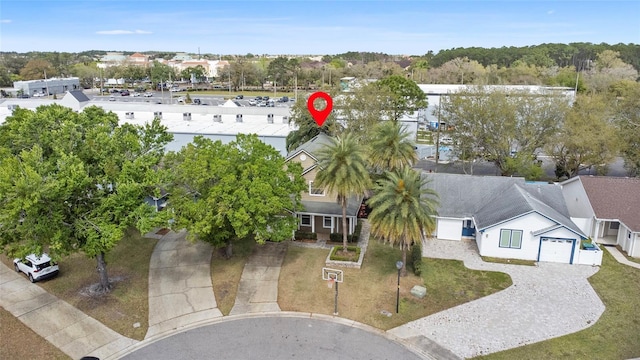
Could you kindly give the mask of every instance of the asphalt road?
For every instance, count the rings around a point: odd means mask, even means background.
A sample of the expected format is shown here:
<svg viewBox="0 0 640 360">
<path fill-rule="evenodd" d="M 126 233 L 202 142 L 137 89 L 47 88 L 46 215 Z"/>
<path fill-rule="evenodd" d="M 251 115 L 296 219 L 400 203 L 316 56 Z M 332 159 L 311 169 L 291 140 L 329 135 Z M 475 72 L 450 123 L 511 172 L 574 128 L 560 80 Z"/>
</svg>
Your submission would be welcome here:
<svg viewBox="0 0 640 360">
<path fill-rule="evenodd" d="M 122 358 L 130 360 L 165 359 L 231 359 L 235 360 L 252 359 L 303 359 L 307 360 L 366 359 L 398 359 L 409 360 L 422 358 L 402 345 L 380 335 L 349 326 L 319 319 L 283 317 L 260 317 L 223 322 L 194 329 L 160 340 Z"/>
</svg>

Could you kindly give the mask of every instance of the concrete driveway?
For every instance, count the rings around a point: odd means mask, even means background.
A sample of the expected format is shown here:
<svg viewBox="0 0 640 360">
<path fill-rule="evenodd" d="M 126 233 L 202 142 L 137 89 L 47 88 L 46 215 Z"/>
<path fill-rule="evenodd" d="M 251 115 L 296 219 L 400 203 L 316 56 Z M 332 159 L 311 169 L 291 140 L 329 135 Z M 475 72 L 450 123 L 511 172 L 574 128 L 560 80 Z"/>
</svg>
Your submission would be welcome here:
<svg viewBox="0 0 640 360">
<path fill-rule="evenodd" d="M 389 330 L 394 335 L 417 344 L 425 337 L 449 349 L 458 356 L 465 358 L 492 353 L 541 341 L 582 330 L 594 324 L 605 310 L 605 306 L 587 280 L 592 275 L 598 271 L 599 267 L 553 263 L 541 263 L 537 266 L 531 266 L 485 263 L 480 259 L 475 242 L 465 241 L 428 240 L 423 247 L 423 256 L 427 257 L 463 260 L 466 267 L 473 269 L 504 272 L 510 275 L 513 281 L 513 285 L 504 290 L 486 297 L 452 308 Z M 428 266 L 429 259 L 424 259 L 424 263 Z"/>
</svg>

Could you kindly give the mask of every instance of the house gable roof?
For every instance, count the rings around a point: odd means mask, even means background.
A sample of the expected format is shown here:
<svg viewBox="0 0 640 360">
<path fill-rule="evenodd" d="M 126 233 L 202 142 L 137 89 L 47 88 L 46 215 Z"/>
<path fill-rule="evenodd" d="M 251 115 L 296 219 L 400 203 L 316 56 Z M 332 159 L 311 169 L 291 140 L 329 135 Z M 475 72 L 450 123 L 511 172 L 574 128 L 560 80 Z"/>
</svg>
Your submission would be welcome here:
<svg viewBox="0 0 640 360">
<path fill-rule="evenodd" d="M 296 156 L 302 151 L 313 157 L 315 160 L 319 151 L 326 146 L 331 144 L 331 137 L 323 133 L 320 133 L 310 140 L 304 143 L 297 148 L 290 152 L 287 156 L 287 160 L 288 160 Z"/>
<path fill-rule="evenodd" d="M 634 232 L 640 232 L 640 178 L 607 177 L 601 176 L 579 176 L 580 180 L 587 195 L 597 218 L 602 219 L 617 219 L 622 222 Z"/>
<path fill-rule="evenodd" d="M 72 90 L 68 92 L 68 93 L 79 102 L 81 103 L 90 101 L 90 99 L 80 90 Z"/>
<path fill-rule="evenodd" d="M 480 231 L 485 229 L 526 214 L 533 213 L 539 214 L 554 222 L 558 225 L 566 228 L 582 237 L 586 237 L 583 233 L 573 222 L 570 218 L 560 187 L 555 185 L 544 185 L 528 184 L 514 184 L 498 193 L 475 214 L 476 225 Z"/>
<path fill-rule="evenodd" d="M 489 176 L 480 176 L 456 174 L 434 173 L 423 173 L 423 176 L 429 179 L 427 187 L 433 190 L 438 194 L 439 206 L 437 210 L 440 217 L 467 218 L 473 217 L 479 209 L 497 194 L 501 192 L 506 188 L 514 184 L 525 184 L 524 178 Z"/>
</svg>

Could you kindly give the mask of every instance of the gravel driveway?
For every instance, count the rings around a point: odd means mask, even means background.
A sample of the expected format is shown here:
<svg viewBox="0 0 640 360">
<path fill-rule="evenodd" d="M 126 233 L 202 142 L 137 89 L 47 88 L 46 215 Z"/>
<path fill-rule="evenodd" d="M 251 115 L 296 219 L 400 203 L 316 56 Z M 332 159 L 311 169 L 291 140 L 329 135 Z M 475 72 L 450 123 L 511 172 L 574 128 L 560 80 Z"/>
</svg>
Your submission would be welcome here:
<svg viewBox="0 0 640 360">
<path fill-rule="evenodd" d="M 465 358 L 491 353 L 545 340 L 582 330 L 594 324 L 605 310 L 605 306 L 586 279 L 598 271 L 599 267 L 553 263 L 539 263 L 538 267 L 529 266 L 487 263 L 483 262 L 479 256 L 475 243 L 471 241 L 428 240 L 423 247 L 424 257 L 462 260 L 467 268 L 508 273 L 513 281 L 513 285 L 504 290 L 486 297 L 452 308 L 389 330 L 392 334 L 405 339 L 424 336 L 449 349 L 458 356 Z"/>
</svg>

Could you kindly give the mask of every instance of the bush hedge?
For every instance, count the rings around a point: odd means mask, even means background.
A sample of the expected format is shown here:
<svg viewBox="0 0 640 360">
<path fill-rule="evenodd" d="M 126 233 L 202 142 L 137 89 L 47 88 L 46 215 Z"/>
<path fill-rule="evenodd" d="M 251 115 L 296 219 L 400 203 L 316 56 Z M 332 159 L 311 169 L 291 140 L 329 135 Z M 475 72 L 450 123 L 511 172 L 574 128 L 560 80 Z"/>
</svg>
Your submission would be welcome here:
<svg viewBox="0 0 640 360">
<path fill-rule="evenodd" d="M 299 230 L 295 232 L 294 235 L 295 240 L 317 240 L 317 235 L 315 232 L 311 232 L 301 231 Z"/>
<path fill-rule="evenodd" d="M 411 264 L 413 271 L 416 276 L 420 276 L 422 271 L 422 256 L 421 247 L 418 245 L 413 245 L 410 258 Z"/>
<path fill-rule="evenodd" d="M 357 243 L 359 240 L 359 238 L 361 231 L 362 224 L 359 220 L 352 235 L 347 235 L 347 241 L 350 243 Z M 333 242 L 341 242 L 343 241 L 343 237 L 342 233 L 331 233 L 330 236 L 330 241 Z"/>
<path fill-rule="evenodd" d="M 334 246 L 332 250 L 330 256 L 330 260 L 339 261 L 354 261 L 351 259 L 343 256 L 337 255 L 337 252 L 342 250 L 342 246 Z M 356 260 L 359 259 L 361 249 L 359 247 L 355 246 L 348 246 L 347 249 L 350 252 L 355 252 L 355 256 Z"/>
</svg>

